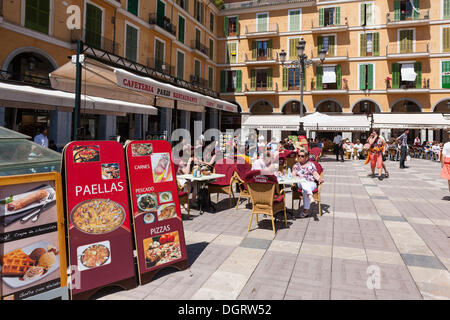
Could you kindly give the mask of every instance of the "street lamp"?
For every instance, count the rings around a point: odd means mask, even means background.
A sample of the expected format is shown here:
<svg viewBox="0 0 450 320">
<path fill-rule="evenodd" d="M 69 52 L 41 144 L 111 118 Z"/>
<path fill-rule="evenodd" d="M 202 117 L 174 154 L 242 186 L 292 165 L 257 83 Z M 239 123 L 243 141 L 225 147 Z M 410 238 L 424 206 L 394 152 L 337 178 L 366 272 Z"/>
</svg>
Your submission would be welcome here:
<svg viewBox="0 0 450 320">
<path fill-rule="evenodd" d="M 298 69 L 300 76 L 300 118 L 304 117 L 303 116 L 303 83 L 305 68 L 306 68 L 313 64 L 313 60 L 309 59 L 307 55 L 304 52 L 306 46 L 306 42 L 302 37 L 296 47 L 298 55 L 298 59 L 286 63 L 286 56 L 287 54 L 283 49 L 280 53 L 280 58 L 282 65 L 288 67 L 293 68 L 297 71 Z M 319 53 L 320 63 L 323 64 L 326 56 L 327 51 L 325 49 L 321 49 Z M 304 131 L 303 128 L 303 123 L 301 120 L 300 125 L 300 131 Z"/>
</svg>

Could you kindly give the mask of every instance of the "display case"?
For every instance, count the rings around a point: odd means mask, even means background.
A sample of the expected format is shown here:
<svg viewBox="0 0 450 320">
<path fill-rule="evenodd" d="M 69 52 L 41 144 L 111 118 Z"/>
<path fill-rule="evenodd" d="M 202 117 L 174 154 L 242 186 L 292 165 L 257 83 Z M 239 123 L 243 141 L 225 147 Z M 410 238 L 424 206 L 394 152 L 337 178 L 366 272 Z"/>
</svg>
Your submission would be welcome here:
<svg viewBox="0 0 450 320">
<path fill-rule="evenodd" d="M 59 153 L 50 149 L 43 147 L 29 140 L 27 140 L 32 138 L 30 137 L 0 126 L 0 176 L 7 176 L 14 175 L 60 171 L 62 155 Z"/>
</svg>

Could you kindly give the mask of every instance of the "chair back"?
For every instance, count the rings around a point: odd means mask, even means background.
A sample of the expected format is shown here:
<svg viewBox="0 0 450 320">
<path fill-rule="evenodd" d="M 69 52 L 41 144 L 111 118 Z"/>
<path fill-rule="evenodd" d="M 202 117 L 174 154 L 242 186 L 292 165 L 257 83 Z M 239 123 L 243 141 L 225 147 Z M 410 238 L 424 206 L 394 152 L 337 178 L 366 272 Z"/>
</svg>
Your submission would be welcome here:
<svg viewBox="0 0 450 320">
<path fill-rule="evenodd" d="M 263 209 L 267 209 L 273 206 L 273 201 L 276 188 L 278 184 L 277 178 L 273 175 L 262 175 L 260 170 L 252 170 L 246 175 L 245 182 L 246 182 L 252 199 L 252 203 L 254 207 L 259 207 Z"/>
<path fill-rule="evenodd" d="M 287 157 L 285 163 L 285 167 L 287 168 L 291 168 L 291 171 L 293 167 L 297 161 L 296 161 L 297 159 L 295 157 L 296 153 L 294 152 L 292 153 L 290 153 L 294 155 L 294 157 L 290 156 Z"/>
<path fill-rule="evenodd" d="M 312 162 L 315 166 L 318 173 L 320 176 L 323 172 L 323 168 L 319 162 L 310 160 L 310 162 Z"/>
<path fill-rule="evenodd" d="M 236 164 L 236 168 L 235 172 L 237 176 L 240 181 L 244 182 L 245 179 L 247 175 L 251 170 L 251 165 L 245 163 L 243 164 Z"/>
<path fill-rule="evenodd" d="M 313 155 L 315 161 L 318 161 L 322 152 L 322 149 L 318 147 L 315 147 L 311 149 L 310 154 L 311 155 Z"/>
<path fill-rule="evenodd" d="M 214 167 L 214 172 L 218 174 L 224 174 L 225 176 L 226 177 L 218 178 L 214 183 L 210 183 L 216 185 L 225 186 L 230 185 L 235 171 L 236 169 L 236 164 L 234 163 L 226 163 L 226 161 L 216 163 Z"/>
</svg>

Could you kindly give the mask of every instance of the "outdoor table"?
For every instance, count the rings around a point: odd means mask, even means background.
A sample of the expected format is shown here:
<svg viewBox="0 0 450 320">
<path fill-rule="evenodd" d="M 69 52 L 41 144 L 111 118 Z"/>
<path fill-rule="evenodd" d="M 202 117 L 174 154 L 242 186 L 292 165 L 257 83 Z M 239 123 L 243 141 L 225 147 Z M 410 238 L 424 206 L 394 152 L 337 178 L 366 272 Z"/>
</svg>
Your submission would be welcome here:
<svg viewBox="0 0 450 320">
<path fill-rule="evenodd" d="M 297 184 L 301 182 L 302 178 L 298 177 L 295 177 L 289 178 L 285 176 L 280 176 L 282 177 L 277 177 L 278 183 L 281 185 L 287 185 L 289 186 L 293 184 Z M 294 208 L 291 208 L 292 212 L 287 211 L 292 217 L 295 221 L 294 210 Z"/>
<path fill-rule="evenodd" d="M 200 213 L 201 215 L 204 211 L 202 210 L 204 209 L 201 204 L 198 196 L 200 192 L 200 189 L 206 189 L 206 184 L 212 181 L 213 180 L 220 178 L 225 177 L 225 174 L 220 174 L 212 173 L 208 175 L 203 175 L 199 177 L 194 177 L 193 174 L 189 174 L 177 175 L 177 179 L 185 179 L 189 181 L 188 187 L 189 193 L 190 191 L 190 186 L 191 182 L 196 182 L 198 188 L 197 197 L 197 202 Z M 214 206 L 208 200 L 208 202 L 212 208 L 214 210 Z"/>
</svg>

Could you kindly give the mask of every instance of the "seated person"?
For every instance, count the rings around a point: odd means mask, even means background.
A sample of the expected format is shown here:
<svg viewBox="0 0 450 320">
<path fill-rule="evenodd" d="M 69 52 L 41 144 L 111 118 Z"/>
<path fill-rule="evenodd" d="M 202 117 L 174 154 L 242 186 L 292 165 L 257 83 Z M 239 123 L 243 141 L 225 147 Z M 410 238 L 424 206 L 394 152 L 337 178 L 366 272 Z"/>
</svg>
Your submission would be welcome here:
<svg viewBox="0 0 450 320">
<path fill-rule="evenodd" d="M 302 189 L 304 203 L 303 207 L 304 209 L 302 214 L 301 212 L 301 217 L 305 217 L 309 215 L 310 204 L 315 202 L 313 194 L 313 190 L 317 189 L 317 182 L 322 183 L 324 182 L 317 171 L 316 167 L 313 162 L 309 161 L 309 155 L 308 151 L 304 149 L 300 149 L 298 157 L 299 157 L 299 162 L 296 163 L 293 168 L 293 177 L 299 177 L 303 180 L 297 186 Z"/>
<path fill-rule="evenodd" d="M 426 159 L 431 159 L 432 155 L 432 147 L 430 143 L 427 143 L 424 148 L 425 158 Z"/>
<path fill-rule="evenodd" d="M 262 175 L 270 175 L 274 174 L 277 170 L 278 168 L 275 157 L 273 155 L 270 151 L 266 151 L 254 162 L 252 166 L 252 170 L 260 170 Z"/>
<path fill-rule="evenodd" d="M 356 144 L 354 146 L 354 152 L 355 150 L 354 158 L 357 159 L 363 159 L 363 155 L 364 153 L 363 149 L 363 145 L 360 141 L 359 138 L 357 141 L 356 139 Z"/>
<path fill-rule="evenodd" d="M 348 154 L 350 155 L 350 159 L 352 158 L 353 152 L 353 148 L 351 143 L 347 138 L 343 144 L 344 153 L 347 155 Z"/>
<path fill-rule="evenodd" d="M 441 150 L 440 146 L 438 142 L 435 142 L 432 147 L 433 156 L 433 160 L 439 161 L 440 151 Z"/>
</svg>

